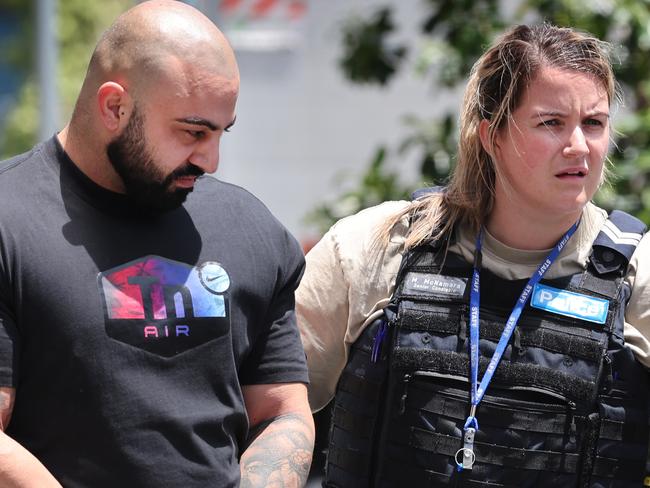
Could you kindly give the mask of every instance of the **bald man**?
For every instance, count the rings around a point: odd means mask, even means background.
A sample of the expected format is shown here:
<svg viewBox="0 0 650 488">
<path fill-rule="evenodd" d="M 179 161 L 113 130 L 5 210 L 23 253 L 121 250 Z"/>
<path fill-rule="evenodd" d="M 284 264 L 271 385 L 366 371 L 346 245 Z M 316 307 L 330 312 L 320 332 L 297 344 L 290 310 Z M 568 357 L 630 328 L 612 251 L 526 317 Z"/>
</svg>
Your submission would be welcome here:
<svg viewBox="0 0 650 488">
<path fill-rule="evenodd" d="M 294 292 L 305 265 L 298 244 L 257 199 L 240 188 L 203 175 L 217 170 L 220 137 L 234 124 L 239 77 L 234 54 L 220 31 L 200 12 L 178 1 L 145 1 L 119 17 L 98 42 L 69 125 L 50 140 L 0 165 L 0 487 L 168 487 L 303 486 L 309 469 L 314 433 L 306 396 L 307 373 L 294 315 Z"/>
</svg>

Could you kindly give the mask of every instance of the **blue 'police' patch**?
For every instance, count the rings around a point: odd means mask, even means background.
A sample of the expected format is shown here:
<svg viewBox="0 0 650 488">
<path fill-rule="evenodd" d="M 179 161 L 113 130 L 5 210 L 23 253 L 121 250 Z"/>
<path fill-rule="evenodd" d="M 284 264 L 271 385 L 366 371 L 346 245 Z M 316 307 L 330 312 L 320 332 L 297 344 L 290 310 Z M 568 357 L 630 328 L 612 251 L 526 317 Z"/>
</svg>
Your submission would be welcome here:
<svg viewBox="0 0 650 488">
<path fill-rule="evenodd" d="M 532 307 L 561 315 L 572 317 L 600 324 L 604 324 L 606 321 L 609 304 L 608 300 L 559 289 L 537 283 L 534 288 L 530 303 Z"/>
</svg>

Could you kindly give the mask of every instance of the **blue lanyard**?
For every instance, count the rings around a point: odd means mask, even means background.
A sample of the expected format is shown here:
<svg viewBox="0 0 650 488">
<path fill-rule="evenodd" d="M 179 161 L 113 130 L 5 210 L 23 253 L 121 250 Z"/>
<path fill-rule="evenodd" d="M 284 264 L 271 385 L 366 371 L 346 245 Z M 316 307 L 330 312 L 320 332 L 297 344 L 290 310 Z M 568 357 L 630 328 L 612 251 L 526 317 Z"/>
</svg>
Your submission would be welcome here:
<svg viewBox="0 0 650 488">
<path fill-rule="evenodd" d="M 464 430 L 464 445 L 456 454 L 456 461 L 459 471 L 463 469 L 471 469 L 475 459 L 475 455 L 473 451 L 473 442 L 475 433 L 478 429 L 478 422 L 475 415 L 477 407 L 481 401 L 488 387 L 494 373 L 500 361 L 534 286 L 538 283 L 558 256 L 577 228 L 578 221 L 564 235 L 530 278 L 520 295 L 507 321 L 495 350 L 480 384 L 478 382 L 479 346 L 480 277 L 479 275 L 483 234 L 483 228 L 479 232 L 476 242 L 475 258 L 470 293 L 470 315 L 469 319 L 470 329 L 470 364 L 471 404 L 470 413 L 465 423 Z M 459 452 L 462 456 L 462 461 L 457 460 Z"/>
</svg>

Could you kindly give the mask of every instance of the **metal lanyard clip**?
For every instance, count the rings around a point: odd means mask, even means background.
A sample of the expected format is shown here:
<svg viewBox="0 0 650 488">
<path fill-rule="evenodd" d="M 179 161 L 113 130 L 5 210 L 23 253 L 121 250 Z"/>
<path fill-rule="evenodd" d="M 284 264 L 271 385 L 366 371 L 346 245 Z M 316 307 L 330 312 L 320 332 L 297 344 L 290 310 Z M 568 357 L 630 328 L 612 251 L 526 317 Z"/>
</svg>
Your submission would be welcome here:
<svg viewBox="0 0 650 488">
<path fill-rule="evenodd" d="M 462 452 L 462 463 L 463 469 L 471 470 L 476 459 L 474 451 L 474 439 L 476 430 L 471 427 L 465 430 L 464 437 L 464 442 Z"/>
<path fill-rule="evenodd" d="M 455 459 L 457 465 L 457 469 L 459 472 L 465 470 L 471 470 L 476 459 L 476 456 L 474 452 L 474 440 L 476 429 L 472 427 L 467 427 L 464 432 L 463 443 L 463 447 L 456 452 Z"/>
</svg>

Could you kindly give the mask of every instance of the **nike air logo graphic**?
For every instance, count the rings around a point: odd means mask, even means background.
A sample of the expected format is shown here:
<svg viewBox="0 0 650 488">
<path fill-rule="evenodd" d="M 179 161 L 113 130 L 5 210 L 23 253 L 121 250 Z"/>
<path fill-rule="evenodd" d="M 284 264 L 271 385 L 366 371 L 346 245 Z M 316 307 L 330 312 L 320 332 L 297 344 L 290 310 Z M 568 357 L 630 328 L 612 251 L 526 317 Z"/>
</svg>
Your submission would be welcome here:
<svg viewBox="0 0 650 488">
<path fill-rule="evenodd" d="M 230 279 L 228 274 L 218 262 L 206 262 L 197 267 L 157 256 L 146 256 L 98 274 L 98 283 L 104 302 L 106 332 L 113 339 L 163 356 L 170 357 L 229 333 L 230 327 L 228 293 Z"/>
</svg>

